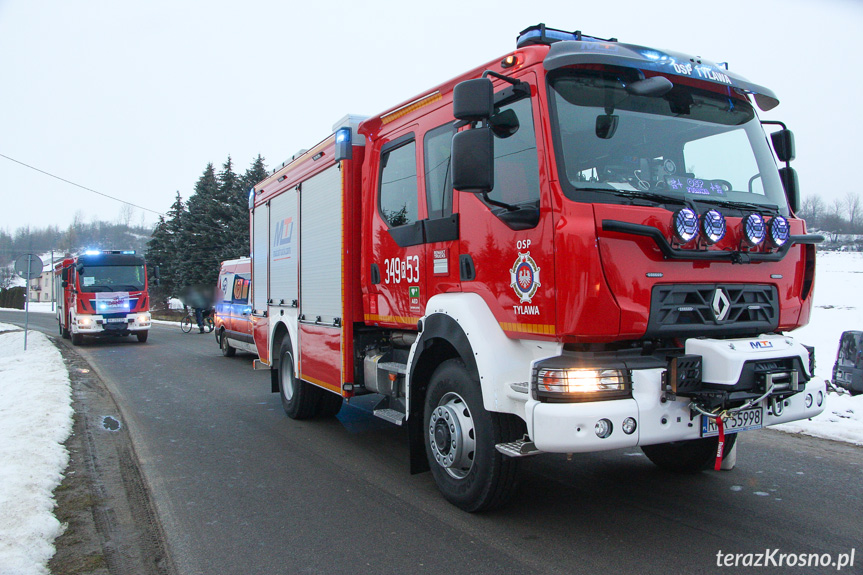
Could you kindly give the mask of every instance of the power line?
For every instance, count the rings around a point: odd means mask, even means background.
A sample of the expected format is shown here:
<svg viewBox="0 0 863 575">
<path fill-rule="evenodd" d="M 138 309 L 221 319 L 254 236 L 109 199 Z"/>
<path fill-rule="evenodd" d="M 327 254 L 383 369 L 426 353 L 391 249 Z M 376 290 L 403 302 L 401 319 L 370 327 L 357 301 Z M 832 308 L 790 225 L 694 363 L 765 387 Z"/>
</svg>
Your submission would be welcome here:
<svg viewBox="0 0 863 575">
<path fill-rule="evenodd" d="M 0 157 L 4 158 L 38 172 L 77 187 L 96 194 L 134 207 L 146 211 L 163 216 L 166 214 L 146 208 L 92 189 L 55 175 L 0 153 Z"/>
</svg>

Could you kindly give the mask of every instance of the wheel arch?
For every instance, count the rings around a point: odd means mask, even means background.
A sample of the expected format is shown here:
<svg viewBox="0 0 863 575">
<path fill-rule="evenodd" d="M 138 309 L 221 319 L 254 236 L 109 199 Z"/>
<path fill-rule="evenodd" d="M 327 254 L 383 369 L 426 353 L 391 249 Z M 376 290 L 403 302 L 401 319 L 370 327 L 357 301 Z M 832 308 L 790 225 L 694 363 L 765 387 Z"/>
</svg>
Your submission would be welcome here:
<svg viewBox="0 0 863 575">
<path fill-rule="evenodd" d="M 279 321 L 273 330 L 270 350 L 270 365 L 271 387 L 271 392 L 276 393 L 280 392 L 279 375 L 280 361 L 279 352 L 283 342 L 287 337 L 288 343 L 293 353 L 293 343 L 287 327 L 284 322 Z"/>
</svg>

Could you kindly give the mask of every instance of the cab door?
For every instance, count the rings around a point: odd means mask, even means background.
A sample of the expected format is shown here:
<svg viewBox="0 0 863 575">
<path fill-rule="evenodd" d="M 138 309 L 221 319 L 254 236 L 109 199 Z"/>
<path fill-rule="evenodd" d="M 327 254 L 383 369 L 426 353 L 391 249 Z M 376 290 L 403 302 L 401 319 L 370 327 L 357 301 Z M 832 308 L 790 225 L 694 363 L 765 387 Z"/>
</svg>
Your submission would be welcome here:
<svg viewBox="0 0 863 575">
<path fill-rule="evenodd" d="M 370 284 L 367 321 L 387 326 L 414 329 L 424 310 L 425 275 L 424 264 L 424 225 L 420 210 L 418 163 L 418 147 L 415 133 L 411 131 L 382 141 L 377 169 L 376 208 L 371 215 Z"/>
<path fill-rule="evenodd" d="M 419 295 L 424 309 L 427 300 L 437 294 L 460 291 L 462 274 L 468 280 L 473 272 L 471 262 L 460 257 L 459 238 L 460 223 L 457 204 L 458 196 L 453 194 L 450 157 L 452 137 L 455 132 L 450 106 L 437 114 L 440 125 L 427 131 L 422 137 L 423 184 L 427 216 L 424 222 L 425 239 L 424 268 L 427 290 Z"/>
</svg>

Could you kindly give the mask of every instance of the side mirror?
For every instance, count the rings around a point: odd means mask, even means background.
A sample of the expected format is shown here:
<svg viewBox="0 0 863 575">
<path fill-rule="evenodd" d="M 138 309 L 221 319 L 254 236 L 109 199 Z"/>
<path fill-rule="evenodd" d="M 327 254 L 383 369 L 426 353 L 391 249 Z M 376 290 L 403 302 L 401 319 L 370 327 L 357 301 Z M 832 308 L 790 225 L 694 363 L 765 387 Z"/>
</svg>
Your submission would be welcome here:
<svg viewBox="0 0 863 575">
<path fill-rule="evenodd" d="M 485 120 L 491 117 L 493 113 L 494 101 L 493 86 L 491 80 L 484 78 L 462 81 L 455 86 L 453 94 L 453 113 L 455 118 L 469 122 Z"/>
<path fill-rule="evenodd" d="M 475 193 L 486 193 L 492 191 L 494 184 L 494 147 L 492 130 L 488 127 L 484 127 L 462 131 L 455 134 L 452 140 L 452 168 L 453 188 L 460 191 Z"/>
<path fill-rule="evenodd" d="M 782 129 L 771 134 L 771 139 L 774 149 L 779 160 L 787 163 L 795 159 L 796 155 L 795 144 L 793 133 L 787 129 Z"/>
<path fill-rule="evenodd" d="M 61 283 L 62 287 L 64 288 L 68 287 L 69 283 L 68 281 L 64 280 Z"/>
<path fill-rule="evenodd" d="M 790 167 L 784 167 L 779 169 L 779 175 L 782 182 L 789 205 L 793 213 L 797 213 L 800 208 L 800 203 L 799 184 L 796 171 Z"/>
<path fill-rule="evenodd" d="M 84 272 L 84 264 L 82 263 L 78 263 L 75 268 L 78 274 L 79 273 L 80 274 Z"/>
</svg>

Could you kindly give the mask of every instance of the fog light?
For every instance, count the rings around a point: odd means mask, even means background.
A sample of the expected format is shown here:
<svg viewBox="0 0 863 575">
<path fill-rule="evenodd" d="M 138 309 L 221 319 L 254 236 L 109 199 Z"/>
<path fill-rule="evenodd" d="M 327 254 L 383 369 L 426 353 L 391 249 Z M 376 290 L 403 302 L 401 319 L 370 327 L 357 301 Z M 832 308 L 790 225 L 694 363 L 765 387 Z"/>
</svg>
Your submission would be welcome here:
<svg viewBox="0 0 863 575">
<path fill-rule="evenodd" d="M 743 220 L 744 235 L 743 233 L 745 243 L 751 247 L 757 246 L 764 241 L 766 234 L 766 227 L 763 219 L 760 214 L 751 214 Z"/>
<path fill-rule="evenodd" d="M 824 395 L 822 391 L 819 391 L 817 395 L 817 406 L 822 406 L 824 399 Z"/>
<path fill-rule="evenodd" d="M 812 407 L 813 403 L 813 398 L 811 394 L 807 394 L 805 398 L 805 406 L 807 409 Z"/>
<path fill-rule="evenodd" d="M 634 433 L 637 427 L 637 421 L 633 418 L 629 417 L 624 420 L 622 425 L 622 429 L 625 434 L 630 435 Z"/>
<path fill-rule="evenodd" d="M 604 439 L 610 436 L 613 430 L 613 425 L 611 421 L 607 419 L 601 419 L 596 423 L 595 428 L 595 433 L 600 439 Z"/>
<path fill-rule="evenodd" d="M 726 221 L 724 216 L 717 210 L 710 210 L 701 217 L 702 229 L 702 233 L 705 240 L 708 244 L 713 244 L 723 239 L 726 232 Z"/>
<path fill-rule="evenodd" d="M 698 216 L 691 208 L 682 208 L 675 213 L 673 217 L 673 226 L 674 233 L 678 240 L 683 244 L 690 242 L 698 234 Z"/>
<path fill-rule="evenodd" d="M 772 218 L 768 226 L 768 229 L 770 241 L 775 247 L 781 247 L 788 241 L 790 234 L 790 230 L 788 222 L 783 216 L 777 215 Z"/>
</svg>

